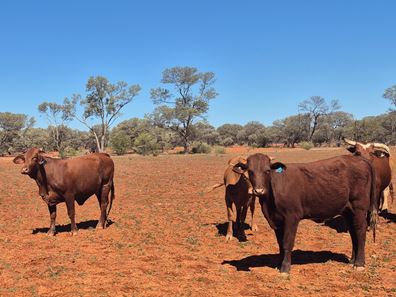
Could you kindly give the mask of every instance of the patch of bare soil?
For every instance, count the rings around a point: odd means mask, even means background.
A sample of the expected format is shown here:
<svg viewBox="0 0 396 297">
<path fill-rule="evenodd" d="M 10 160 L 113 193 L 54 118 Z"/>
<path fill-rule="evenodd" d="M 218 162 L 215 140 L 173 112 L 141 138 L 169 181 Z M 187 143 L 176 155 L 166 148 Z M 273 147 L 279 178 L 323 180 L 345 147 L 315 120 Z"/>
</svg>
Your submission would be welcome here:
<svg viewBox="0 0 396 297">
<path fill-rule="evenodd" d="M 58 206 L 57 228 L 58 234 L 54 237 L 47 237 L 45 233 L 49 225 L 49 217 L 47 207 L 38 195 L 38 190 L 34 181 L 20 174 L 20 166 L 13 164 L 11 157 L 0 160 L 0 296 L 352 296 L 396 296 L 396 202 L 388 214 L 381 219 L 375 244 L 370 233 L 367 234 L 366 253 L 366 271 L 356 272 L 346 263 L 351 251 L 351 242 L 348 233 L 342 232 L 342 222 L 336 221 L 327 226 L 308 221 L 302 221 L 299 226 L 293 258 L 291 276 L 287 279 L 281 278 L 276 268 L 278 259 L 276 239 L 260 211 L 256 208 L 259 231 L 254 234 L 247 230 L 247 242 L 232 241 L 225 243 L 226 213 L 223 188 L 208 194 L 203 194 L 207 187 L 222 181 L 222 176 L 228 159 L 237 154 L 250 152 L 236 151 L 225 155 L 172 155 L 153 157 L 140 157 L 134 156 L 114 157 L 116 168 L 116 197 L 111 215 L 112 224 L 106 230 L 96 230 L 95 226 L 99 217 L 99 208 L 95 197 L 90 198 L 84 205 L 76 208 L 79 231 L 78 236 L 73 237 L 69 235 L 70 226 L 64 203 Z M 283 162 L 307 162 L 346 153 L 343 149 L 333 150 L 310 150 L 273 149 L 267 153 Z"/>
</svg>

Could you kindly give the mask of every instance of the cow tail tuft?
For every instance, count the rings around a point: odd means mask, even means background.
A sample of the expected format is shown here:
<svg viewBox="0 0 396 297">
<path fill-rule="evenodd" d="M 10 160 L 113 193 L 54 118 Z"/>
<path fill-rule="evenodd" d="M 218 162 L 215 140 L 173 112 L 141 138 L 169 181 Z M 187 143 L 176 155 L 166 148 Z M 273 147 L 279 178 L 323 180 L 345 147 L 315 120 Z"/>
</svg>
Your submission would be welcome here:
<svg viewBox="0 0 396 297">
<path fill-rule="evenodd" d="M 111 193 L 109 206 L 106 217 L 107 218 L 107 222 L 109 222 L 109 215 L 112 207 L 113 201 L 115 198 L 115 192 L 114 181 L 112 181 L 111 188 Z"/>
<path fill-rule="evenodd" d="M 378 220 L 378 200 L 376 196 L 376 174 L 374 166 L 370 163 L 369 164 L 371 168 L 371 176 L 372 181 L 370 195 L 370 227 L 373 231 L 373 239 L 375 243 L 376 237 L 376 231 Z"/>
</svg>

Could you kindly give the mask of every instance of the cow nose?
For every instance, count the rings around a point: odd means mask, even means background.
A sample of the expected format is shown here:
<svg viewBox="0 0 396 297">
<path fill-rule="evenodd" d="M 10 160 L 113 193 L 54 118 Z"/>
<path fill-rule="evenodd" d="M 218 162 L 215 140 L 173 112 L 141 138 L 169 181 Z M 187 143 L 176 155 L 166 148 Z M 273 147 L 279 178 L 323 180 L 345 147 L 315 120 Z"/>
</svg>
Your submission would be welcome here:
<svg viewBox="0 0 396 297">
<path fill-rule="evenodd" d="M 266 189 L 261 188 L 257 188 L 255 189 L 254 190 L 254 194 L 257 195 L 264 195 L 266 191 L 264 190 Z"/>
<path fill-rule="evenodd" d="M 24 174 L 28 174 L 29 170 L 29 169 L 25 167 L 21 169 L 21 173 Z"/>
</svg>

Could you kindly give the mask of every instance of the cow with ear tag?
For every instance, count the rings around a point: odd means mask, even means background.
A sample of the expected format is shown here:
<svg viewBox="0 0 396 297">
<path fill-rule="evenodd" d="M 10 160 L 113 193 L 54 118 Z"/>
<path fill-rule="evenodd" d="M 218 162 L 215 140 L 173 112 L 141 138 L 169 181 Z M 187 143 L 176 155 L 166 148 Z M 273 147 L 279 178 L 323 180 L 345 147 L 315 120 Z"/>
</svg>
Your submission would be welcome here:
<svg viewBox="0 0 396 297">
<path fill-rule="evenodd" d="M 39 194 L 47 204 L 50 214 L 50 227 L 47 235 L 55 235 L 56 205 L 61 202 L 66 202 L 68 215 L 71 221 L 71 231 L 72 235 L 77 235 L 77 226 L 75 222 L 75 202 L 81 205 L 91 196 L 95 194 L 98 200 L 100 208 L 100 215 L 98 225 L 99 228 L 105 228 L 106 223 L 114 197 L 114 185 L 113 181 L 114 171 L 114 163 L 108 154 L 102 153 L 96 153 L 84 156 L 67 159 L 58 159 L 45 156 L 43 150 L 36 148 L 31 148 L 22 155 L 15 157 L 13 161 L 16 164 L 23 164 L 21 173 L 27 175 L 36 181 L 39 189 Z M 111 197 L 109 202 L 109 195 L 111 191 Z"/>
<path fill-rule="evenodd" d="M 370 225 L 375 233 L 376 222 L 375 169 L 366 158 L 345 155 L 315 162 L 290 164 L 286 165 L 280 162 L 272 163 L 269 157 L 263 154 L 255 154 L 248 157 L 247 162 L 241 162 L 235 165 L 235 169 L 247 172 L 253 188 L 253 194 L 258 196 L 263 213 L 269 224 L 275 231 L 280 253 L 280 272 L 284 275 L 288 275 L 291 265 L 291 255 L 299 221 L 303 219 L 309 219 L 319 222 L 332 218 L 337 215 L 343 215 L 347 221 L 352 241 L 352 255 L 351 262 L 357 270 L 363 270 L 365 261 L 365 244 L 367 225 L 366 214 L 371 211 Z"/>
</svg>

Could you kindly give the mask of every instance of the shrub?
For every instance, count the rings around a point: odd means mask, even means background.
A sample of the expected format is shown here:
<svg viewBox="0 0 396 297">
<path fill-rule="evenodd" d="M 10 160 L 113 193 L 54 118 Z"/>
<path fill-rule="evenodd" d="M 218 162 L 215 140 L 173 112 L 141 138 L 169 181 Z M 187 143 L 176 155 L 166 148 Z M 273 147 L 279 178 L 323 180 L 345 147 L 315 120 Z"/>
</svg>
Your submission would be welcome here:
<svg viewBox="0 0 396 297">
<path fill-rule="evenodd" d="M 207 143 L 203 142 L 196 142 L 192 144 L 191 149 L 191 153 L 194 154 L 208 154 L 210 153 L 212 149 L 211 148 Z"/>
<path fill-rule="evenodd" d="M 135 139 L 134 143 L 135 149 L 138 154 L 147 155 L 149 154 L 158 155 L 158 154 L 160 150 L 160 146 L 155 136 L 149 133 L 145 132 L 143 132 Z"/>
<path fill-rule="evenodd" d="M 309 150 L 314 147 L 314 144 L 312 142 L 304 141 L 305 142 L 301 142 L 299 143 L 300 147 L 306 150 Z"/>
<path fill-rule="evenodd" d="M 120 131 L 121 132 L 116 132 L 111 134 L 110 143 L 111 141 L 111 146 L 114 152 L 118 155 L 122 155 L 126 153 L 128 148 L 130 147 L 130 140 L 128 136 L 124 133 Z"/>
<path fill-rule="evenodd" d="M 225 148 L 221 146 L 216 146 L 214 150 L 215 150 L 215 154 L 225 154 L 226 152 L 225 153 Z"/>
</svg>

